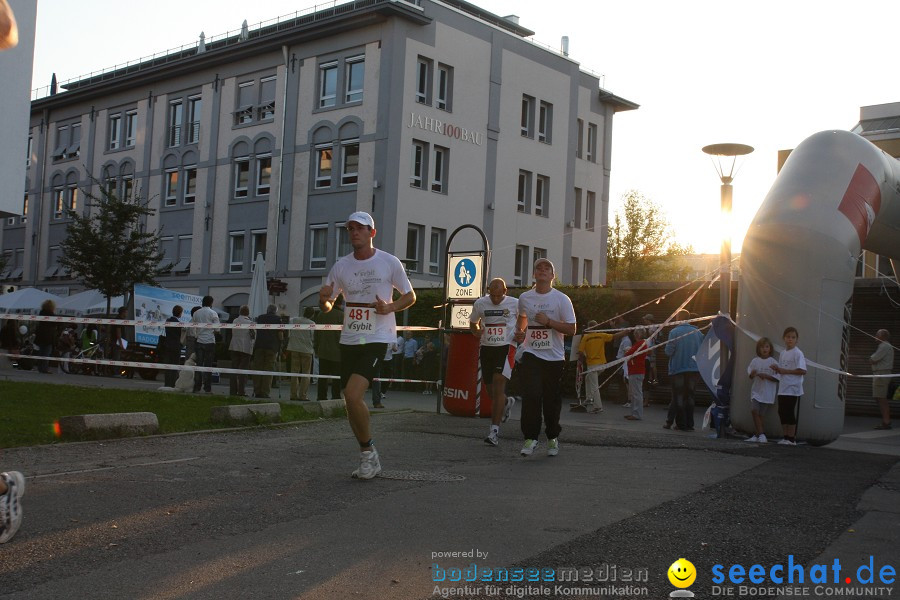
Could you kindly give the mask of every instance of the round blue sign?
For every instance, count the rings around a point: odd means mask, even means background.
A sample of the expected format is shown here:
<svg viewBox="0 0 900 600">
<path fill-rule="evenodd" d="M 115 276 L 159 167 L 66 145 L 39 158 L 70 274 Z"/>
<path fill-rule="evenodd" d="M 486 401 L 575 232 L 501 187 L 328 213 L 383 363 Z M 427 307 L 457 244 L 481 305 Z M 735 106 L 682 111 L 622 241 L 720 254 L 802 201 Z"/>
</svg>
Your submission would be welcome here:
<svg viewBox="0 0 900 600">
<path fill-rule="evenodd" d="M 467 258 L 460 261 L 457 265 L 454 273 L 454 277 L 457 284 L 462 287 L 468 287 L 474 283 L 476 279 L 476 267 L 473 261 Z"/>
</svg>

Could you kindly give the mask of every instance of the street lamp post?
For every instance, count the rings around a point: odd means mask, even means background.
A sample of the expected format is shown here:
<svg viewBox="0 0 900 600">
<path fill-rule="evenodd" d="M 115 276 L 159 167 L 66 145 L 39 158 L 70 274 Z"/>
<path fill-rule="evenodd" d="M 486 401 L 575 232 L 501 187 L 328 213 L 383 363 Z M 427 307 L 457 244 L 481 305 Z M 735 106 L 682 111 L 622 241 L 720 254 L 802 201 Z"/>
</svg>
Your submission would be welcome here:
<svg viewBox="0 0 900 600">
<path fill-rule="evenodd" d="M 730 315 L 731 299 L 731 237 L 732 187 L 738 157 L 749 154 L 754 150 L 751 146 L 733 143 L 723 143 L 710 145 L 703 147 L 702 151 L 714 157 L 714 164 L 721 181 L 721 213 L 725 221 L 720 256 L 720 313 L 724 315 Z M 722 365 L 727 357 L 723 348 Z"/>
</svg>

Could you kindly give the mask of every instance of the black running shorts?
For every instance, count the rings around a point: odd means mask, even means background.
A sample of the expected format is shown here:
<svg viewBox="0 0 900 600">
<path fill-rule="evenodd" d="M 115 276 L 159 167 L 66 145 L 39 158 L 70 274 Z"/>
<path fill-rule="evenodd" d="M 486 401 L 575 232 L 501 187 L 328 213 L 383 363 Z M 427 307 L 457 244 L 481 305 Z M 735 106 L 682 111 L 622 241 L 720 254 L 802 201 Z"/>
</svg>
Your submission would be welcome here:
<svg viewBox="0 0 900 600">
<path fill-rule="evenodd" d="M 369 343 L 356 345 L 340 344 L 340 350 L 341 360 L 340 371 L 341 389 L 345 388 L 351 376 L 355 374 L 365 377 L 371 386 L 374 378 L 380 376 L 381 366 L 387 351 L 387 343 Z"/>
</svg>

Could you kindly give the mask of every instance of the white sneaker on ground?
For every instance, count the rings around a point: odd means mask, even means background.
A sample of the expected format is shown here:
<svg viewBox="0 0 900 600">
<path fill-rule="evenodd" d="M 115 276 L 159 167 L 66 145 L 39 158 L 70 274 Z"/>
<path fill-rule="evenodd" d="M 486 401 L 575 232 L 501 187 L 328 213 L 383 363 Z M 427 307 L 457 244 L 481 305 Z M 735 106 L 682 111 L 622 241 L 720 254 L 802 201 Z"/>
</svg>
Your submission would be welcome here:
<svg viewBox="0 0 900 600">
<path fill-rule="evenodd" d="M 559 445 L 558 438 L 554 438 L 549 440 L 548 445 L 547 456 L 557 456 L 559 452 Z"/>
<path fill-rule="evenodd" d="M 767 443 L 767 438 L 765 434 L 760 434 L 758 437 L 757 441 L 760 443 Z"/>
<path fill-rule="evenodd" d="M 789 440 L 785 438 L 783 438 L 777 443 L 780 445 L 796 445 L 796 444 Z"/>
<path fill-rule="evenodd" d="M 499 446 L 499 440 L 497 432 L 491 431 L 487 437 L 484 440 L 485 443 L 492 446 Z"/>
<path fill-rule="evenodd" d="M 533 454 L 535 450 L 538 446 L 538 440 L 534 439 L 526 439 L 524 444 L 520 452 L 524 456 L 529 456 Z"/>
<path fill-rule="evenodd" d="M 371 451 L 362 451 L 360 454 L 360 464 L 359 468 L 353 471 L 351 477 L 362 479 L 371 479 L 381 472 L 381 467 L 379 457 L 377 450 L 373 447 Z"/>
<path fill-rule="evenodd" d="M 759 440 L 758 436 L 755 435 L 751 437 L 744 440 L 747 442 L 755 443 L 759 441 Z"/>
<path fill-rule="evenodd" d="M 11 471 L 0 474 L 0 478 L 4 480 L 8 489 L 0 498 L 0 543 L 6 543 L 13 537 L 20 527 L 22 520 L 22 514 L 20 500 L 25 491 L 25 478 L 19 471 Z"/>
<path fill-rule="evenodd" d="M 627 402 L 622 406 L 626 408 L 632 407 L 631 406 L 631 402 Z"/>
<path fill-rule="evenodd" d="M 506 423 L 509 419 L 511 410 L 515 404 L 516 400 L 516 396 L 507 396 L 506 402 L 504 410 L 501 421 L 502 423 Z"/>
</svg>

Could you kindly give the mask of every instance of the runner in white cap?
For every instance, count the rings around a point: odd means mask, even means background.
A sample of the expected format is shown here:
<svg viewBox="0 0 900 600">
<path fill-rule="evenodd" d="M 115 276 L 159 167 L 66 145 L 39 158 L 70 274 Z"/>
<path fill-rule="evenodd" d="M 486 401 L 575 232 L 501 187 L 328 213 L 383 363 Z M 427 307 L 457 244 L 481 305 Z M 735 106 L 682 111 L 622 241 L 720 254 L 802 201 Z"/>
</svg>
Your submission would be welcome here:
<svg viewBox="0 0 900 600">
<path fill-rule="evenodd" d="M 527 456 L 532 454 L 538 445 L 542 415 L 548 440 L 548 456 L 556 456 L 559 451 L 559 444 L 562 377 L 565 363 L 564 337 L 576 333 L 576 320 L 573 306 L 569 297 L 552 287 L 555 274 L 554 264 L 544 257 L 535 261 L 533 272 L 536 284 L 534 288 L 525 292 L 519 297 L 516 342 L 524 345 L 524 352 L 520 366 L 522 375 L 522 405 L 521 426 L 525 441 L 520 453 Z"/>
<path fill-rule="evenodd" d="M 381 471 L 379 456 L 370 434 L 369 412 L 365 402 L 365 394 L 377 372 L 390 344 L 396 340 L 396 320 L 393 313 L 403 310 L 414 304 L 416 297 L 402 263 L 393 255 L 373 247 L 373 240 L 376 234 L 374 219 L 366 212 L 355 212 L 348 217 L 346 224 L 353 252 L 335 262 L 320 291 L 319 303 L 323 312 L 329 312 L 338 296 L 343 294 L 345 302 L 345 317 L 340 340 L 341 364 L 341 383 L 346 403 L 349 421 L 360 447 L 360 465 L 351 475 L 363 479 L 372 479 Z M 392 301 L 394 288 L 402 294 L 397 300 Z"/>
<path fill-rule="evenodd" d="M 489 283 L 488 294 L 475 301 L 470 319 L 470 330 L 480 341 L 479 352 L 483 382 L 489 386 L 492 400 L 492 422 L 488 436 L 483 440 L 488 444 L 496 447 L 499 443 L 500 424 L 508 419 L 510 411 L 515 402 L 514 396 L 507 398 L 505 389 L 507 381 L 511 378 L 516 348 L 513 339 L 518 311 L 518 299 L 506 295 L 507 287 L 503 278 L 495 278 Z"/>
</svg>

